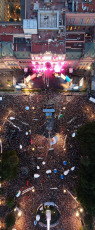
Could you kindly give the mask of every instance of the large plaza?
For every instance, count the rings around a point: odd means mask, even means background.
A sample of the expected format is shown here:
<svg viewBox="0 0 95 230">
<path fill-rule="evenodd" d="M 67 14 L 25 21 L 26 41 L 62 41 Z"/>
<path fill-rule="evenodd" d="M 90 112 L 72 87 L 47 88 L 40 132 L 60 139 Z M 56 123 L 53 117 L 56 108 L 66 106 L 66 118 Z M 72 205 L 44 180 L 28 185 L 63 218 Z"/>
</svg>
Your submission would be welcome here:
<svg viewBox="0 0 95 230">
<path fill-rule="evenodd" d="M 79 230 L 83 223 L 83 213 L 79 212 L 81 206 L 79 202 L 77 202 L 76 197 L 75 189 L 78 182 L 78 171 L 80 166 L 79 162 L 80 156 L 78 146 L 78 144 L 74 135 L 79 127 L 89 121 L 93 121 L 95 118 L 95 108 L 93 103 L 91 102 L 86 94 L 80 94 L 72 93 L 72 95 L 64 93 L 56 93 L 50 90 L 42 91 L 43 92 L 24 95 L 1 95 L 2 99 L 1 103 L 0 118 L 0 124 L 1 130 L 3 151 L 10 149 L 15 149 L 19 158 L 19 170 L 16 178 L 10 181 L 6 181 L 4 188 L 4 196 L 5 198 L 10 195 L 15 198 L 16 207 L 20 208 L 22 215 L 18 218 L 16 218 L 14 229 L 23 230 L 43 229 L 39 225 L 39 223 L 34 224 L 36 219 L 37 209 L 43 202 L 53 202 L 58 206 L 60 214 L 59 222 L 53 230 L 59 230 L 63 229 L 68 230 Z M 53 103 L 55 108 L 54 121 L 54 128 L 53 133 L 51 136 L 51 141 L 54 135 L 58 136 L 58 141 L 50 147 L 50 141 L 49 137 L 45 137 L 45 117 L 43 111 L 43 106 L 47 103 Z M 2 205 L 2 222 L 7 214 L 8 209 Z M 24 193 L 24 190 L 34 186 L 34 189 Z M 16 195 L 19 190 L 23 193 L 17 198 Z M 35 174 L 40 176 L 35 179 Z M 77 213 L 81 213 L 78 216 Z"/>
</svg>

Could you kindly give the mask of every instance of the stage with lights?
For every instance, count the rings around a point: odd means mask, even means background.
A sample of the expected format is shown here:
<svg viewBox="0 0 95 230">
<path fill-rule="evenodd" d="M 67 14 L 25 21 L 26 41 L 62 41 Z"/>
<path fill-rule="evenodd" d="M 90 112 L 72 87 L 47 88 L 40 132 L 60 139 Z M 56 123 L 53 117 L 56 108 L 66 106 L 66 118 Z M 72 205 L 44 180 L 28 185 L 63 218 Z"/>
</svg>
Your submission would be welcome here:
<svg viewBox="0 0 95 230">
<path fill-rule="evenodd" d="M 25 70 L 27 74 L 26 75 L 24 83 L 29 87 L 30 83 L 31 82 L 34 87 L 39 87 L 44 88 L 42 87 L 48 88 L 46 87 L 53 88 L 65 88 L 65 84 L 66 86 L 68 81 L 69 82 L 72 80 L 67 76 L 65 74 L 65 70 L 64 72 L 63 64 L 59 63 L 55 64 L 57 65 L 50 63 L 52 62 L 45 62 L 44 64 L 40 64 L 37 62 L 35 62 L 31 68 L 31 72 L 32 73 L 28 74 L 28 69 L 27 71 Z M 64 86 L 62 85 L 63 83 L 64 85 Z M 66 87 L 67 89 L 67 86 Z"/>
<path fill-rule="evenodd" d="M 24 82 L 27 86 L 30 89 L 32 84 L 32 88 L 51 88 L 58 89 L 75 90 L 80 90 L 81 84 L 82 83 L 83 85 L 83 82 L 79 83 L 79 80 L 77 84 L 74 84 L 74 82 L 71 76 L 72 72 L 73 74 L 73 70 L 72 68 L 68 68 L 68 70 L 64 61 L 64 56 L 62 55 L 57 57 L 51 56 L 48 53 L 45 57 L 44 55 L 39 57 L 37 56 L 32 56 L 32 59 L 30 69 L 30 74 L 28 68 L 25 68 L 24 71 L 26 75 L 25 79 L 24 77 Z"/>
</svg>

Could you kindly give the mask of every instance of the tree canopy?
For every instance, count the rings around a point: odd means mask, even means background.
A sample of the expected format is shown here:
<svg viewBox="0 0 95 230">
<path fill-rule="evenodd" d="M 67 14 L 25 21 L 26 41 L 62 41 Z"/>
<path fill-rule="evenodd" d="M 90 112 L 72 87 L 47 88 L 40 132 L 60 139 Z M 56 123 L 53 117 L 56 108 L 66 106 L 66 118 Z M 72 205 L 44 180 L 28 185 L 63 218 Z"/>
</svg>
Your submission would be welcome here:
<svg viewBox="0 0 95 230">
<path fill-rule="evenodd" d="M 17 174 L 18 169 L 19 159 L 17 155 L 15 150 L 8 150 L 4 152 L 3 151 L 2 160 L 2 176 L 3 180 L 6 179 L 10 179 L 14 178 Z"/>
<path fill-rule="evenodd" d="M 7 229 L 8 229 L 14 225 L 15 223 L 15 215 L 12 213 L 8 213 L 8 215 L 6 217 L 5 221 Z"/>
<path fill-rule="evenodd" d="M 88 122 L 83 126 L 78 129 L 76 137 L 79 142 L 80 146 L 80 150 L 81 156 L 80 161 L 79 180 L 79 184 L 77 188 L 77 195 L 78 199 L 84 207 L 90 214 L 95 215 L 95 122 Z"/>
<path fill-rule="evenodd" d="M 9 196 L 8 198 L 7 196 L 7 205 L 10 209 L 11 208 L 13 207 L 15 203 L 14 198 Z"/>
</svg>

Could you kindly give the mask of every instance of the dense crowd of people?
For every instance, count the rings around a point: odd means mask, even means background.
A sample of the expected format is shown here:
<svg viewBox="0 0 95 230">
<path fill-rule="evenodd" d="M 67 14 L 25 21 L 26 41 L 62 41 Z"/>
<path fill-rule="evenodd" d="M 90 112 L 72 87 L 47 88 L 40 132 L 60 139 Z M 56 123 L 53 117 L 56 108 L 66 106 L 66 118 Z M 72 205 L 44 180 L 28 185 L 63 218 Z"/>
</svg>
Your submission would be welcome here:
<svg viewBox="0 0 95 230">
<path fill-rule="evenodd" d="M 77 139 L 71 135 L 77 131 L 78 127 L 94 119 L 95 109 L 94 104 L 90 102 L 87 95 L 66 95 L 63 93 L 58 93 L 51 91 L 42 91 L 41 93 L 37 93 L 26 95 L 3 95 L 1 103 L 0 118 L 0 124 L 2 128 L 3 147 L 3 151 L 9 149 L 15 149 L 19 158 L 19 169 L 17 177 L 11 181 L 7 182 L 5 193 L 6 196 L 10 195 L 15 197 L 18 190 L 22 191 L 30 186 L 34 186 L 35 192 L 29 191 L 15 200 L 22 211 L 22 217 L 16 221 L 16 229 L 21 230 L 40 229 L 40 225 L 34 226 L 34 222 L 38 206 L 47 201 L 53 201 L 58 205 L 60 212 L 60 217 L 59 224 L 53 229 L 58 230 L 64 229 L 67 230 L 78 230 L 81 225 L 81 219 L 74 216 L 77 208 L 77 204 L 68 193 L 64 194 L 64 189 L 66 189 L 75 195 L 75 187 L 78 182 L 78 178 L 77 173 L 79 169 L 79 162 L 80 156 Z M 50 139 L 45 137 L 45 115 L 43 112 L 43 106 L 47 103 L 53 103 L 55 108 L 54 120 L 54 132 L 58 137 L 58 142 L 50 148 Z M 39 178 L 34 178 L 34 174 L 38 174 Z M 65 170 L 69 170 L 67 175 L 64 174 Z M 50 173 L 46 173 L 47 169 L 52 171 Z M 60 114 L 64 114 L 61 119 Z M 70 169 L 74 166 L 74 170 Z M 54 171 L 56 168 L 56 174 Z M 66 164 L 63 163 L 65 160 Z M 28 107 L 28 110 L 25 108 Z"/>
</svg>

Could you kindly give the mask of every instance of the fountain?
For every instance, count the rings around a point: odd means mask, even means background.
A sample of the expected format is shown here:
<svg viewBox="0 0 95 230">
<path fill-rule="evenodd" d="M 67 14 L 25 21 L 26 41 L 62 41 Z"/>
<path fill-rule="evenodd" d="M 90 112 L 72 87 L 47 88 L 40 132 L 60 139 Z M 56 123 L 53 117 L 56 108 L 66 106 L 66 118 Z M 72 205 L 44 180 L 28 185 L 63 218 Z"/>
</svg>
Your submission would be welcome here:
<svg viewBox="0 0 95 230">
<path fill-rule="evenodd" d="M 37 210 L 37 215 L 41 216 L 40 217 L 40 218 L 38 222 L 39 226 L 47 228 L 47 230 L 50 230 L 50 227 L 54 227 L 59 223 L 59 219 L 60 215 L 58 208 L 56 204 L 53 203 L 55 202 L 45 202 L 45 203 L 40 205 Z"/>
</svg>

